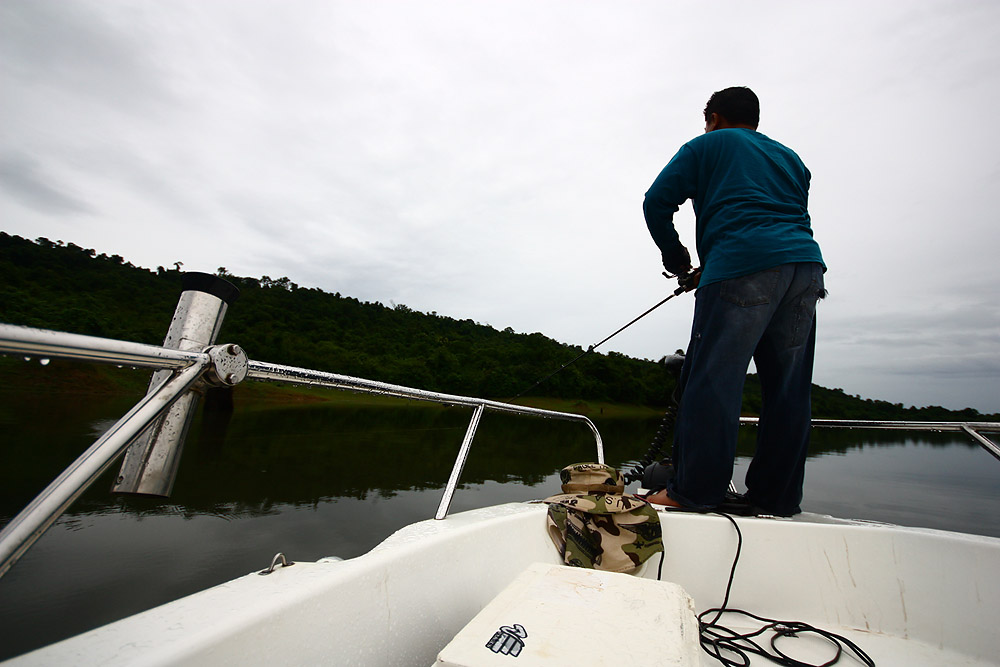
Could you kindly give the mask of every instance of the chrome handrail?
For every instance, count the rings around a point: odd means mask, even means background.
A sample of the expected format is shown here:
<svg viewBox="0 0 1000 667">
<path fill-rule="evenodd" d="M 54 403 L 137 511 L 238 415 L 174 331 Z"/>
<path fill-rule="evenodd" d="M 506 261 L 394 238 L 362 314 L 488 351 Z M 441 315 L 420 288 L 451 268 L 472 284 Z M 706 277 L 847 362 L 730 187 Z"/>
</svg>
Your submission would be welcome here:
<svg viewBox="0 0 1000 667">
<path fill-rule="evenodd" d="M 4 574 L 59 517 L 114 461 L 133 441 L 198 381 L 208 368 L 210 361 L 208 355 L 204 355 L 188 367 L 176 373 L 151 391 L 66 469 L 0 531 L 0 577 Z"/>
<path fill-rule="evenodd" d="M 862 429 L 897 430 L 929 431 L 944 432 L 959 432 L 968 435 L 993 456 L 1000 460 L 1000 446 L 980 433 L 1000 433 L 1000 422 L 952 422 L 930 421 L 876 420 L 813 419 L 811 425 L 815 427 Z M 755 417 L 740 417 L 740 423 L 756 425 L 760 420 Z"/>
<path fill-rule="evenodd" d="M 94 482 L 127 447 L 183 396 L 201 381 L 230 387 L 246 378 L 382 395 L 475 409 L 434 518 L 443 520 L 447 515 L 482 414 L 486 409 L 507 413 L 582 422 L 591 430 L 596 442 L 598 463 L 605 462 L 602 439 L 594 423 L 584 415 L 548 410 L 459 395 L 435 392 L 339 374 L 249 360 L 236 345 L 215 345 L 198 352 L 0 323 L 0 354 L 70 359 L 172 371 L 169 377 L 155 387 L 0 531 L 0 577 L 89 486 Z M 1000 460 L 1000 447 L 979 432 L 1000 432 L 1000 422 L 966 422 L 839 420 L 816 419 L 812 424 L 822 427 L 955 431 L 966 433 Z M 757 424 L 758 418 L 742 417 L 741 424 Z"/>
<path fill-rule="evenodd" d="M 595 439 L 598 462 L 604 463 L 603 441 L 595 425 L 586 416 L 464 396 L 428 391 L 394 384 L 314 370 L 248 360 L 238 347 L 231 345 L 215 345 L 198 352 L 0 323 L 0 354 L 79 360 L 173 371 L 165 381 L 155 387 L 0 531 L 0 577 L 4 574 L 18 559 L 111 464 L 126 448 L 200 381 L 231 387 L 246 378 L 398 397 L 475 409 L 434 518 L 446 518 L 481 416 L 486 409 L 500 412 L 580 422 L 587 425 Z M 245 364 L 233 372 L 233 364 Z"/>
<path fill-rule="evenodd" d="M 0 323 L 0 354 L 36 356 L 42 359 L 57 358 L 166 370 L 180 370 L 205 358 L 204 353 L 179 350 L 144 344 Z"/>
<path fill-rule="evenodd" d="M 581 422 L 587 425 L 595 438 L 598 463 L 605 463 L 602 439 L 598 430 L 591 420 L 583 415 L 548 410 L 489 400 L 423 390 L 382 382 L 325 372 L 253 361 L 248 361 L 248 379 L 273 381 L 312 386 L 317 386 L 439 403 L 446 405 L 470 407 L 475 409 L 434 519 L 442 519 L 446 517 L 482 413 L 486 409 L 501 412 Z"/>
</svg>

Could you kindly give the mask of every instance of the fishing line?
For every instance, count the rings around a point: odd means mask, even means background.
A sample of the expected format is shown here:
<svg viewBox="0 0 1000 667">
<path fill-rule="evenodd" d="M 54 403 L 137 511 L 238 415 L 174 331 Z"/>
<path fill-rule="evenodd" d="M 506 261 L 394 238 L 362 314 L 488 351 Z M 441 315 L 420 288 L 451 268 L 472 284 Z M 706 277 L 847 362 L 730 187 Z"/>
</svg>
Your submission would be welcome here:
<svg viewBox="0 0 1000 667">
<path fill-rule="evenodd" d="M 532 385 L 514 396 L 510 400 L 518 398 L 530 391 L 588 354 L 594 351 L 598 347 L 637 322 L 673 298 L 683 293 L 693 289 L 697 286 L 682 280 L 681 285 L 677 288 L 668 296 L 599 342 L 591 345 L 583 352 L 571 360 L 563 364 L 556 370 L 540 379 Z M 669 278 L 675 277 L 665 273 L 663 274 Z"/>
<path fill-rule="evenodd" d="M 704 651 L 727 667 L 748 667 L 751 663 L 749 653 L 756 654 L 785 667 L 829 667 L 838 662 L 843 655 L 845 648 L 849 649 L 860 662 L 868 667 L 875 667 L 875 661 L 856 644 L 845 637 L 799 621 L 781 621 L 760 616 L 738 609 L 729 609 L 728 604 L 743 543 L 743 536 L 738 524 L 732 516 L 722 512 L 710 511 L 729 520 L 736 530 L 738 541 L 735 555 L 721 606 L 705 610 L 698 615 L 700 642 Z M 796 660 L 780 650 L 777 645 L 780 639 L 796 637 L 804 633 L 813 633 L 829 641 L 836 649 L 834 657 L 828 661 L 817 665 Z M 738 614 L 764 623 L 756 630 L 742 634 L 718 623 L 724 614 Z M 768 632 L 772 633 L 769 640 L 770 650 L 753 640 Z M 738 656 L 739 660 L 723 655 L 723 651 Z M 709 622 L 703 619 L 712 613 L 716 614 Z M 661 578 L 662 556 L 657 578 Z"/>
</svg>

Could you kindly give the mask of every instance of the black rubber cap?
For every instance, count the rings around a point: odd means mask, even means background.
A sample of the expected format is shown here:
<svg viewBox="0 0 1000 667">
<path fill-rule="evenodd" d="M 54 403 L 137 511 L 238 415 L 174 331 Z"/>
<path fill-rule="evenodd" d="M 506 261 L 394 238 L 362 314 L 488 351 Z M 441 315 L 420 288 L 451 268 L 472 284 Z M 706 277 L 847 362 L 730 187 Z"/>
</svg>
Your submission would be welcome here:
<svg viewBox="0 0 1000 667">
<path fill-rule="evenodd" d="M 239 289 L 229 282 L 215 275 L 198 272 L 188 272 L 183 275 L 182 286 L 183 291 L 199 291 L 214 295 L 223 301 L 230 306 L 239 296 Z"/>
</svg>

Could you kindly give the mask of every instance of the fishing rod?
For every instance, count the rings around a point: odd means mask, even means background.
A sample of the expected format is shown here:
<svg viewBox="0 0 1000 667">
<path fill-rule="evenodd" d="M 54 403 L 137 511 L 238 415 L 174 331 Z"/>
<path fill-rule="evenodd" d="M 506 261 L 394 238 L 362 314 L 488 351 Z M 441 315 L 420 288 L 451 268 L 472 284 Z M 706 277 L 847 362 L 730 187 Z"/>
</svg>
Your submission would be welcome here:
<svg viewBox="0 0 1000 667">
<path fill-rule="evenodd" d="M 697 286 L 701 275 L 701 268 L 691 270 L 688 274 L 675 276 L 663 271 L 663 275 L 668 279 L 677 278 L 679 285 L 671 294 L 599 342 L 591 345 L 583 352 L 573 359 L 563 364 L 556 370 L 540 379 L 532 385 L 514 396 L 511 400 L 518 398 L 530 391 L 588 354 L 592 352 L 598 347 L 617 335 L 675 297 L 686 292 L 694 290 Z"/>
</svg>

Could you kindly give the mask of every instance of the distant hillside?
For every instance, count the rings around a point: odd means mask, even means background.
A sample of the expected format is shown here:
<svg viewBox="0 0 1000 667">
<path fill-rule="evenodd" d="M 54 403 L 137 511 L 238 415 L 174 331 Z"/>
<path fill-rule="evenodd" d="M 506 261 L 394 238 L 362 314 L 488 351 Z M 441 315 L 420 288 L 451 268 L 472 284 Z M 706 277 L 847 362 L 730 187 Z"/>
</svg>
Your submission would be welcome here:
<svg viewBox="0 0 1000 667">
<path fill-rule="evenodd" d="M 241 344 L 253 359 L 325 370 L 438 391 L 505 399 L 517 394 L 584 351 L 580 347 L 562 344 L 539 333 L 518 333 L 509 328 L 502 331 L 474 322 L 414 311 L 402 304 L 391 307 L 297 285 L 286 277 L 257 279 L 230 275 L 221 267 L 217 273 L 240 288 L 240 297 L 229 310 L 219 340 Z M 122 257 L 43 238 L 32 241 L 0 232 L 0 321 L 16 324 L 157 344 L 161 344 L 181 289 L 181 272 L 175 268 L 150 270 L 134 266 Z M 657 406 L 665 405 L 675 382 L 663 363 L 636 359 L 614 352 L 606 354 L 591 353 L 534 389 L 531 395 Z M 914 419 L 998 419 L 969 409 L 957 413 L 937 407 L 917 408 L 849 396 L 843 390 L 814 387 L 814 416 L 829 418 Z M 744 399 L 745 413 L 756 414 L 760 404 L 760 391 L 755 376 L 749 376 Z"/>
</svg>

